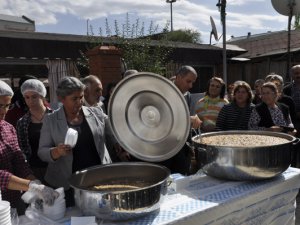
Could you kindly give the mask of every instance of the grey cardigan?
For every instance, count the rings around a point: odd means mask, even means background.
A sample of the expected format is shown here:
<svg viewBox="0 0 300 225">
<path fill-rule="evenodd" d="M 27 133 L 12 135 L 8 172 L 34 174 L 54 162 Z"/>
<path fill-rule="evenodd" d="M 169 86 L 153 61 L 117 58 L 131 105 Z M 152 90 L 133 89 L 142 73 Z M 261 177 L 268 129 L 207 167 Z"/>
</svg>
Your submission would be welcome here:
<svg viewBox="0 0 300 225">
<path fill-rule="evenodd" d="M 50 151 L 60 143 L 64 143 L 65 136 L 68 129 L 67 122 L 63 106 L 56 111 L 52 113 L 47 115 L 44 119 L 40 137 L 38 155 L 43 161 L 48 162 L 47 170 L 45 176 L 45 180 L 51 185 L 56 188 L 64 186 L 65 190 L 69 189 L 69 179 L 72 174 L 73 155 L 71 154 L 58 158 L 60 159 L 54 160 L 51 156 Z M 110 127 L 107 115 L 103 113 L 102 109 L 95 107 L 87 107 L 83 106 L 82 109 L 86 120 L 91 130 L 97 151 L 101 160 L 102 164 L 106 164 L 111 163 L 111 160 L 105 144 L 104 145 L 105 132 L 113 137 Z M 114 141 L 116 140 L 112 138 Z"/>
</svg>

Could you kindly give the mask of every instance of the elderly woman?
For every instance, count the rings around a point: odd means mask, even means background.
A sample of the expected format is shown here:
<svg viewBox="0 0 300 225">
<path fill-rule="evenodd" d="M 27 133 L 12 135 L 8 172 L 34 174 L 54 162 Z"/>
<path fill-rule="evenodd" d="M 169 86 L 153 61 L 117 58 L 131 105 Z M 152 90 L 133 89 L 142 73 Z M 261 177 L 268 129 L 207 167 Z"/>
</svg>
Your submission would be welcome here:
<svg viewBox="0 0 300 225">
<path fill-rule="evenodd" d="M 199 100 L 196 104 L 196 110 L 195 110 L 198 116 L 203 123 L 202 124 L 201 129 L 203 132 L 207 132 L 214 131 L 215 129 L 216 122 L 218 115 L 220 111 L 224 105 L 228 104 L 228 100 L 226 99 L 225 98 L 225 85 L 224 81 L 220 78 L 216 77 L 214 77 L 209 80 L 207 90 L 204 97 Z"/>
<path fill-rule="evenodd" d="M 21 88 L 21 92 L 25 100 L 26 104 L 28 108 L 28 112 L 17 122 L 17 126 L 16 128 L 18 137 L 19 145 L 22 151 L 25 155 L 35 177 L 42 181 L 44 177 L 46 170 L 47 163 L 41 161 L 37 154 L 39 145 L 40 131 L 42 126 L 42 122 L 45 115 L 53 111 L 45 106 L 45 98 L 47 93 L 44 84 L 40 81 L 36 79 L 29 79 L 22 84 Z"/>
<path fill-rule="evenodd" d="M 266 82 L 270 82 L 274 83 L 277 87 L 278 91 L 278 97 L 277 101 L 280 103 L 287 105 L 289 108 L 290 115 L 292 120 L 293 124 L 296 124 L 296 112 L 294 100 L 289 96 L 285 95 L 283 92 L 283 88 L 284 82 L 282 76 L 273 73 L 268 75 L 267 75 L 265 79 Z"/>
<path fill-rule="evenodd" d="M 278 96 L 279 95 L 278 90 L 275 84 L 271 82 L 268 82 L 263 84 L 261 89 L 262 103 L 256 105 L 251 114 L 249 121 L 248 128 L 252 130 L 262 130 L 278 132 L 287 132 L 292 135 L 296 135 L 296 131 L 294 128 L 290 115 L 288 106 L 277 102 Z"/>
<path fill-rule="evenodd" d="M 105 132 L 111 134 L 107 117 L 99 107 L 87 107 L 83 106 L 85 85 L 81 81 L 74 77 L 65 77 L 59 83 L 56 91 L 59 101 L 64 105 L 58 110 L 51 114 L 46 115 L 43 122 L 40 139 L 38 154 L 40 158 L 48 163 L 45 179 L 52 187 L 64 187 L 65 190 L 67 206 L 74 206 L 74 201 L 72 189 L 69 190 L 69 179 L 72 174 L 77 171 L 92 166 L 103 164 L 111 163 L 111 159 L 104 143 Z M 68 128 L 72 128 L 78 131 L 78 139 L 76 144 L 72 149 L 71 146 L 64 143 L 65 138 Z"/>
<path fill-rule="evenodd" d="M 255 105 L 251 103 L 252 101 L 252 93 L 251 88 L 248 83 L 244 82 L 240 82 L 234 86 L 233 93 L 233 101 L 227 105 L 223 107 L 218 115 L 216 126 L 216 131 L 237 130 L 248 130 L 248 122 L 252 111 Z"/>
<path fill-rule="evenodd" d="M 0 184 L 2 199 L 9 201 L 12 207 L 17 209 L 19 214 L 23 214 L 25 209 L 25 204 L 21 200 L 21 191 L 30 191 L 35 193 L 48 204 L 52 205 L 58 194 L 52 189 L 41 184 L 37 181 L 34 181 L 35 178 L 32 173 L 19 147 L 15 128 L 10 124 L 4 120 L 6 114 L 10 106 L 13 93 L 12 89 L 4 82 L 0 80 Z"/>
</svg>

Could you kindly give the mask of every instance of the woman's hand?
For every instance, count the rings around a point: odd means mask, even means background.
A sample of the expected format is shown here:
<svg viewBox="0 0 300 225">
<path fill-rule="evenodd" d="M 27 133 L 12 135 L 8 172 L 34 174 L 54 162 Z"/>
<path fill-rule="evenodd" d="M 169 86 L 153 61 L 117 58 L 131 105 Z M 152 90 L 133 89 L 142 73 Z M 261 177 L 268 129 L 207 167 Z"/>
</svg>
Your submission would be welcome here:
<svg viewBox="0 0 300 225">
<path fill-rule="evenodd" d="M 63 156 L 65 156 L 72 153 L 72 149 L 70 145 L 66 145 L 61 143 L 62 144 L 60 144 L 56 147 L 51 150 L 51 155 L 54 160 L 55 160 Z"/>
</svg>

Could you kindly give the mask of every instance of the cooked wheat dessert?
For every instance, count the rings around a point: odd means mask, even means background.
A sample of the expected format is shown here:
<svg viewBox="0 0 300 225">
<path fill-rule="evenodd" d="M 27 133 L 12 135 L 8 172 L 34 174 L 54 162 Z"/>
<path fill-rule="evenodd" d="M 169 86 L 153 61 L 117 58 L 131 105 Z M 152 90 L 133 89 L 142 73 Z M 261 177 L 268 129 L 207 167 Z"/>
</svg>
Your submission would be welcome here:
<svg viewBox="0 0 300 225">
<path fill-rule="evenodd" d="M 200 139 L 196 139 L 195 141 L 202 144 L 212 145 L 216 146 L 245 147 L 257 147 L 277 145 L 284 144 L 290 142 L 287 139 L 279 137 L 264 135 L 259 135 L 239 134 L 232 134 L 228 135 L 218 135 L 205 137 L 205 136 L 202 137 L 200 143 Z"/>
<path fill-rule="evenodd" d="M 129 190 L 133 190 L 139 188 L 138 186 L 128 185 L 114 184 L 111 184 L 107 185 L 96 185 L 91 187 L 91 190 L 104 191 L 116 191 Z"/>
</svg>

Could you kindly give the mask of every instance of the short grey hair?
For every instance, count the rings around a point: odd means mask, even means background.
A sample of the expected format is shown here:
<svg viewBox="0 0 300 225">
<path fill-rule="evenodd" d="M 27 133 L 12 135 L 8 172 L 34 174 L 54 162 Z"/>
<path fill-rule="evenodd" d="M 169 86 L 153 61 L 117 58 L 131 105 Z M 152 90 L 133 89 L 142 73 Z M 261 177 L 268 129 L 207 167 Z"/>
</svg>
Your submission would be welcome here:
<svg viewBox="0 0 300 225">
<path fill-rule="evenodd" d="M 87 87 L 88 87 L 93 83 L 96 81 L 102 82 L 101 81 L 97 76 L 93 75 L 89 75 L 85 77 L 86 78 L 81 79 L 82 83 Z"/>
<path fill-rule="evenodd" d="M 284 83 L 283 78 L 282 76 L 274 73 L 270 73 L 272 74 L 267 75 L 265 79 L 265 82 L 271 82 L 275 80 L 279 81 L 282 85 Z"/>
<path fill-rule="evenodd" d="M 264 79 L 257 79 L 256 81 L 255 79 L 254 85 L 261 84 L 261 85 L 266 82 L 265 81 Z"/>
<path fill-rule="evenodd" d="M 65 97 L 72 94 L 73 92 L 78 91 L 84 91 L 85 87 L 85 86 L 78 78 L 74 77 L 64 77 L 59 83 L 57 87 L 56 92 L 57 96 L 61 97 Z"/>
<path fill-rule="evenodd" d="M 133 69 L 129 70 L 126 70 L 123 76 L 124 77 L 126 77 L 130 75 L 138 73 L 138 71 Z"/>
<path fill-rule="evenodd" d="M 183 77 L 187 75 L 188 73 L 192 73 L 193 74 L 197 77 L 197 73 L 195 69 L 192 67 L 187 65 L 183 65 L 185 66 L 180 67 L 177 71 L 175 75 L 177 76 L 181 76 Z"/>
<path fill-rule="evenodd" d="M 300 64 L 296 65 L 294 65 L 291 69 L 291 71 L 290 71 L 293 76 L 294 71 L 300 68 Z"/>
</svg>

